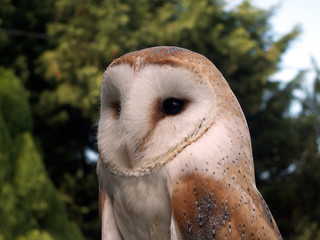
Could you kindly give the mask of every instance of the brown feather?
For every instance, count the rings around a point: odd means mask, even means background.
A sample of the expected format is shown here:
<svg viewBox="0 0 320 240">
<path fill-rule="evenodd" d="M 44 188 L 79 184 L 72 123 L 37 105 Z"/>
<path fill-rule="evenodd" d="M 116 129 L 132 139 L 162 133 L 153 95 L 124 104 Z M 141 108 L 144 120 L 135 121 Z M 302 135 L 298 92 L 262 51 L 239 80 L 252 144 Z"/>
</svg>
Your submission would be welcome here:
<svg viewBox="0 0 320 240">
<path fill-rule="evenodd" d="M 196 174 L 187 176 L 175 185 L 173 189 L 172 200 L 172 209 L 175 220 L 184 240 L 201 239 L 257 239 L 281 239 L 281 237 L 274 220 L 267 206 L 262 197 L 253 186 L 245 191 L 221 180 L 207 177 L 205 178 Z"/>
<path fill-rule="evenodd" d="M 105 195 L 104 191 L 100 188 L 99 189 L 99 216 L 101 220 L 104 208 L 105 198 L 106 198 Z"/>
</svg>

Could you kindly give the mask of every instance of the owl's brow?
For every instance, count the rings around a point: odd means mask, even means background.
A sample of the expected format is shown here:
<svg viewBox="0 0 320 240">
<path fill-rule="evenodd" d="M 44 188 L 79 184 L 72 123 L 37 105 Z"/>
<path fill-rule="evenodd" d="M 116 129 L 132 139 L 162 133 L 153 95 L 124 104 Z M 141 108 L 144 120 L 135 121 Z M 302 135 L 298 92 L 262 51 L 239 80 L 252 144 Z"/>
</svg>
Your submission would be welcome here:
<svg viewBox="0 0 320 240">
<path fill-rule="evenodd" d="M 200 64 L 213 65 L 208 59 L 203 56 L 199 54 L 186 49 L 181 48 L 177 47 L 154 47 L 126 54 L 115 60 L 111 63 L 109 67 L 111 67 L 123 64 L 127 64 L 133 68 L 134 68 L 134 72 L 138 72 L 146 66 L 149 65 L 156 65 L 160 66 L 167 65 L 173 67 L 180 67 L 188 69 L 198 75 L 198 71 L 194 71 L 197 69 L 194 65 Z"/>
</svg>

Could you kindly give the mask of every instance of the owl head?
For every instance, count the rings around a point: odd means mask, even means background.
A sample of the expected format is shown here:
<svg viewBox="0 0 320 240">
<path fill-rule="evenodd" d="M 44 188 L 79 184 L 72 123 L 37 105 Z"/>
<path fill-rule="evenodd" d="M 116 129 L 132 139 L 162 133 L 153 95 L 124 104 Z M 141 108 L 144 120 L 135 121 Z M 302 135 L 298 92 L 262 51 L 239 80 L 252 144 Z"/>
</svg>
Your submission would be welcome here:
<svg viewBox="0 0 320 240">
<path fill-rule="evenodd" d="M 101 160 L 109 171 L 121 175 L 138 176 L 147 174 L 157 167 L 167 163 L 177 156 L 184 149 L 198 140 L 212 127 L 216 126 L 217 138 L 236 133 L 243 138 L 234 141 L 240 141 L 249 148 L 249 154 L 251 154 L 251 146 L 249 134 L 244 116 L 237 100 L 230 89 L 228 84 L 214 64 L 202 55 L 182 48 L 174 47 L 155 47 L 127 54 L 113 61 L 104 73 L 101 91 L 101 113 L 98 129 L 98 146 Z"/>
</svg>

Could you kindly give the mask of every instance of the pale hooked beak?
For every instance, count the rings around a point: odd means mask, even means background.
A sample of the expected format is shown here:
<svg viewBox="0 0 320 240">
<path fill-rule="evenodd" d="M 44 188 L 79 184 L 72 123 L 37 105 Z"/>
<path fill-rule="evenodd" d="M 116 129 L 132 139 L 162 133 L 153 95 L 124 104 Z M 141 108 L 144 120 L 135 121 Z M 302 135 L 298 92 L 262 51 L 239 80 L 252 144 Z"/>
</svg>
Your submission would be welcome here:
<svg viewBox="0 0 320 240">
<path fill-rule="evenodd" d="M 137 144 L 133 144 L 127 145 L 125 146 L 125 150 L 128 158 L 131 164 L 132 164 L 133 166 L 136 161 L 137 153 L 140 147 L 140 145 L 138 142 Z"/>
</svg>

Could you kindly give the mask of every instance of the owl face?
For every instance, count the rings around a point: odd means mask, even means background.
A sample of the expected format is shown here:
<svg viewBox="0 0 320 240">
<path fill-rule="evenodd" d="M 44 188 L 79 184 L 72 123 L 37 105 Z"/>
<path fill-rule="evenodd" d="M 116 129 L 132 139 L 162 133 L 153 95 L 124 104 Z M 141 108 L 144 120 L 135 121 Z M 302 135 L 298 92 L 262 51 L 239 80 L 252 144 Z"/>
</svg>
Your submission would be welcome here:
<svg viewBox="0 0 320 240">
<path fill-rule="evenodd" d="M 102 85 L 101 96 L 101 113 L 98 132 L 98 144 L 101 158 L 109 170 L 117 174 L 128 175 L 145 175 L 157 166 L 164 164 L 172 159 L 187 146 L 200 137 L 214 123 L 216 104 L 216 96 L 213 92 L 213 88 L 206 76 L 201 76 L 195 72 L 183 66 L 173 66 L 169 64 L 144 64 L 138 67 L 125 61 L 125 57 L 120 63 L 112 64 L 105 72 Z"/>
</svg>

